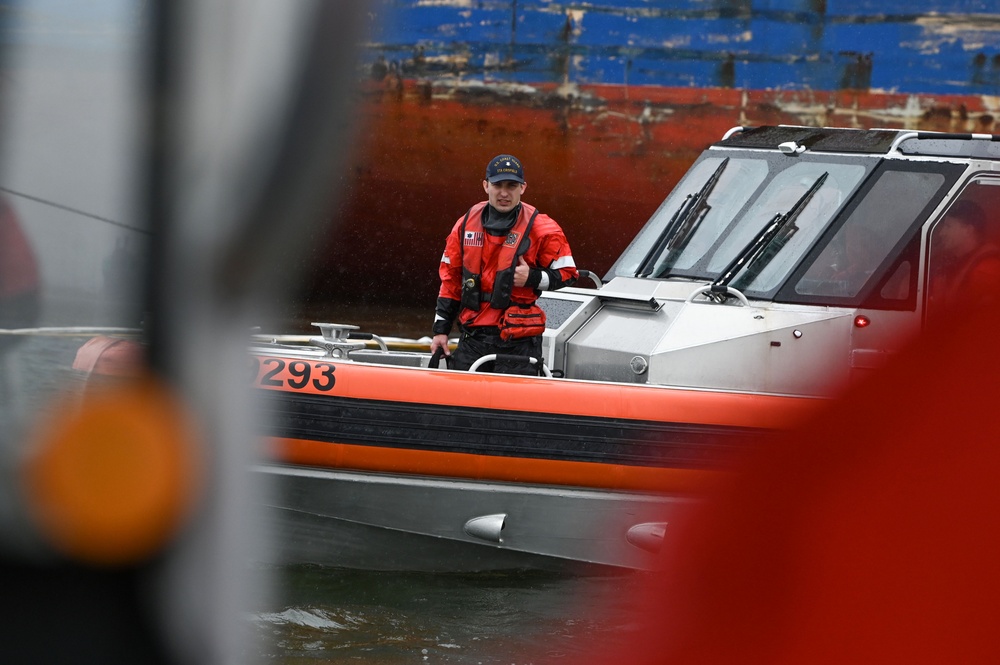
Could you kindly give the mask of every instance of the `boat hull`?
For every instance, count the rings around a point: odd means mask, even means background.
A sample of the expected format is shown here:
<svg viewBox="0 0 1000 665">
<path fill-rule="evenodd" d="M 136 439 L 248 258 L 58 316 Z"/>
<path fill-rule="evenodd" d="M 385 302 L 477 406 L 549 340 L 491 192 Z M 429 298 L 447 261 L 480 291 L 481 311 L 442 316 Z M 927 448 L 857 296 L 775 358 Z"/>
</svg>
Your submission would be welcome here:
<svg viewBox="0 0 1000 665">
<path fill-rule="evenodd" d="M 774 430 L 801 418 L 818 403 L 810 399 L 570 380 L 467 373 L 424 368 L 260 355 L 255 355 L 263 414 L 268 422 L 269 462 L 256 468 L 275 488 L 265 512 L 276 563 L 306 563 L 364 569 L 457 572 L 519 568 L 562 570 L 588 568 L 655 569 L 672 520 L 725 473 L 732 460 Z"/>
<path fill-rule="evenodd" d="M 304 563 L 369 570 L 401 570 L 431 572 L 471 572 L 510 569 L 534 569 L 573 573 L 592 568 L 656 569 L 661 559 L 658 554 L 670 522 L 692 499 L 640 493 L 603 491 L 522 483 L 504 483 L 406 475 L 362 473 L 264 464 L 256 469 L 275 484 L 275 500 L 265 510 L 265 528 L 269 530 L 277 563 Z M 475 521 L 486 523 L 477 531 Z"/>
</svg>

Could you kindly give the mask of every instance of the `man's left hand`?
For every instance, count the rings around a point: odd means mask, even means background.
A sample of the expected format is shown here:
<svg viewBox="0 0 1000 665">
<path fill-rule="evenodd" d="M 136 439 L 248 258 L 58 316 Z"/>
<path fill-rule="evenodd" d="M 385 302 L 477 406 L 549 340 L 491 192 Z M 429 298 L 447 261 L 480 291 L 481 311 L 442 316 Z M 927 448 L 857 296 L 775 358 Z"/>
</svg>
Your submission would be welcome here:
<svg viewBox="0 0 1000 665">
<path fill-rule="evenodd" d="M 530 268 L 525 259 L 521 256 L 514 272 L 514 285 L 517 287 L 523 287 L 527 282 L 530 272 Z"/>
</svg>

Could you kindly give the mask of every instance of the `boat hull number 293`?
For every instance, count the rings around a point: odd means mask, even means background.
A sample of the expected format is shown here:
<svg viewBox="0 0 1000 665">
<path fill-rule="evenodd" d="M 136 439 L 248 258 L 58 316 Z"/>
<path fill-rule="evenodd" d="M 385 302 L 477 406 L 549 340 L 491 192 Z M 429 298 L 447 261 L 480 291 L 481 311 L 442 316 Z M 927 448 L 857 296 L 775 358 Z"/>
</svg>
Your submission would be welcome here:
<svg viewBox="0 0 1000 665">
<path fill-rule="evenodd" d="M 336 384 L 335 365 L 329 362 L 312 362 L 304 360 L 292 360 L 274 357 L 261 358 L 251 357 L 251 376 L 255 384 L 263 388 L 303 390 L 325 392 L 331 391 Z"/>
</svg>

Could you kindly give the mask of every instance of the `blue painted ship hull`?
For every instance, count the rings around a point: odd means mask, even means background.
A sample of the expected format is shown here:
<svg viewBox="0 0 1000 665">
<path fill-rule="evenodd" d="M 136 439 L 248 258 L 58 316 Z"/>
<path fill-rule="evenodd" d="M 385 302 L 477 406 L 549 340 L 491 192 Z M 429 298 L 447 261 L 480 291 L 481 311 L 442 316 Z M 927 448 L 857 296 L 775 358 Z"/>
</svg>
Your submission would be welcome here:
<svg viewBox="0 0 1000 665">
<path fill-rule="evenodd" d="M 545 1 L 490 0 L 379 0 L 374 3 L 372 30 L 366 52 L 367 63 L 398 67 L 404 77 L 479 77 L 496 81 L 682 87 L 732 87 L 742 89 L 870 89 L 893 92 L 997 95 L 1000 91 L 1000 8 L 991 0 L 681 0 L 668 1 L 612 0 L 574 4 Z"/>
</svg>

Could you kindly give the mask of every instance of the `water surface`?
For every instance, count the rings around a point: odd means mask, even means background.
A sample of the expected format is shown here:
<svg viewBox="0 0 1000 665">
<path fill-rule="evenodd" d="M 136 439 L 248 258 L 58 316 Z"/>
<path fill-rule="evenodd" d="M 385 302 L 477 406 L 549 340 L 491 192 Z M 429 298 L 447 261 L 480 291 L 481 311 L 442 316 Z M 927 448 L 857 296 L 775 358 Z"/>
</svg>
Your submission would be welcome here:
<svg viewBox="0 0 1000 665">
<path fill-rule="evenodd" d="M 276 568 L 278 592 L 271 601 L 262 600 L 250 615 L 262 661 L 287 664 L 345 662 L 390 665 L 409 663 L 489 664 L 578 663 L 598 645 L 603 650 L 624 642 L 639 628 L 639 611 L 632 602 L 644 576 L 636 573 L 595 576 L 578 576 L 522 571 L 470 574 L 361 572 L 310 566 Z"/>
</svg>

